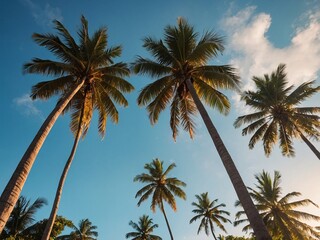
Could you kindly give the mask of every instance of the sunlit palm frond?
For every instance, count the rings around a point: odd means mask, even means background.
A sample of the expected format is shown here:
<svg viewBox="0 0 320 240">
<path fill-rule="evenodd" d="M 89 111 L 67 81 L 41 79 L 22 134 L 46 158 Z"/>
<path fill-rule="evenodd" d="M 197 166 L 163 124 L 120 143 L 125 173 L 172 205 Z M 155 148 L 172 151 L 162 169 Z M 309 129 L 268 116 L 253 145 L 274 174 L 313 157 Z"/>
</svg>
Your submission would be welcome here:
<svg viewBox="0 0 320 240">
<path fill-rule="evenodd" d="M 26 73 L 39 73 L 44 75 L 63 76 L 65 73 L 70 74 L 74 72 L 75 68 L 70 64 L 49 60 L 45 60 L 37 58 L 33 58 L 30 62 L 23 65 L 23 72 Z"/>
<path fill-rule="evenodd" d="M 192 71 L 192 75 L 196 78 L 198 78 L 210 85 L 211 87 L 216 88 L 224 89 L 239 90 L 240 83 L 240 79 L 235 68 L 229 65 L 223 65 L 219 66 L 211 65 L 207 65 L 205 66 L 201 66 L 197 67 Z"/>
<path fill-rule="evenodd" d="M 201 99 L 211 107 L 216 109 L 221 113 L 225 115 L 229 113 L 230 107 L 230 103 L 228 99 L 224 94 L 213 88 L 209 85 L 206 83 L 202 81 L 198 81 L 196 78 L 194 81 L 194 86 L 200 99 Z"/>
<path fill-rule="evenodd" d="M 181 124 L 185 131 L 188 131 L 191 138 L 193 138 L 195 130 L 195 123 L 193 118 L 196 114 L 197 113 L 197 109 L 191 97 L 183 97 L 185 98 L 181 98 L 179 104 L 180 112 L 180 116 Z"/>
<path fill-rule="evenodd" d="M 196 47 L 194 48 L 192 52 L 188 57 L 188 61 L 197 66 L 198 65 L 202 65 L 206 63 L 211 58 L 216 56 L 224 50 L 223 43 L 223 38 L 215 33 L 213 32 L 206 32 L 201 38 L 198 43 Z"/>
<path fill-rule="evenodd" d="M 68 76 L 60 77 L 56 79 L 53 80 L 40 82 L 33 86 L 31 90 L 31 95 L 29 96 L 33 99 L 39 99 L 37 98 L 43 99 L 47 99 L 53 96 L 53 95 L 57 95 L 62 93 L 70 86 L 75 82 L 73 76 L 69 75 Z"/>
<path fill-rule="evenodd" d="M 157 62 L 147 59 L 140 57 L 138 57 L 135 62 L 133 66 L 133 69 L 134 73 L 144 74 L 149 75 L 152 77 L 162 77 L 171 73 L 172 69 L 171 67 L 165 66 Z"/>
</svg>

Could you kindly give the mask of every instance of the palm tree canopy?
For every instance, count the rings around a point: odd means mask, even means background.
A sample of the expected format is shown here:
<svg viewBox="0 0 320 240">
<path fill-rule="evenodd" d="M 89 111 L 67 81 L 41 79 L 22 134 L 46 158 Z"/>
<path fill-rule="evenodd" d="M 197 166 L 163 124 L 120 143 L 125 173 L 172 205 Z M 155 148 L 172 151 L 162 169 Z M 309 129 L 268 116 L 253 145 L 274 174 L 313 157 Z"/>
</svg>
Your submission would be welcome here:
<svg viewBox="0 0 320 240">
<path fill-rule="evenodd" d="M 152 218 L 148 218 L 150 217 L 146 215 L 144 215 L 139 218 L 139 222 L 137 223 L 130 221 L 129 224 L 134 230 L 137 230 L 134 232 L 130 232 L 126 234 L 126 238 L 130 238 L 134 240 L 162 240 L 162 238 L 156 235 L 153 235 L 152 232 L 153 232 L 155 228 L 159 228 L 157 224 L 153 224 Z"/>
<path fill-rule="evenodd" d="M 96 231 L 97 227 L 98 226 L 92 225 L 92 222 L 88 219 L 83 219 L 79 222 L 78 226 L 73 226 L 74 231 L 71 232 L 70 235 L 66 236 L 61 236 L 59 239 L 65 240 L 63 239 L 70 240 L 96 240 L 98 236 L 98 232 Z"/>
<path fill-rule="evenodd" d="M 265 223 L 269 231 L 273 237 L 285 240 L 294 239 L 300 240 L 307 239 L 319 239 L 320 235 L 314 228 L 300 220 L 311 220 L 320 221 L 320 217 L 315 215 L 298 210 L 296 208 L 312 205 L 318 207 L 316 204 L 309 199 L 297 200 L 291 201 L 291 198 L 298 197 L 302 194 L 298 192 L 291 192 L 283 196 L 282 195 L 282 190 L 280 186 L 281 180 L 281 174 L 277 171 L 274 172 L 274 178 L 272 179 L 269 173 L 263 171 L 262 173 L 255 176 L 258 183 L 256 186 L 257 190 L 250 188 L 248 188 L 257 208 Z M 247 219 L 239 219 L 244 215 L 244 211 L 239 211 L 236 215 L 236 220 L 233 224 L 236 226 L 247 221 Z M 251 229 L 250 225 L 246 225 L 243 229 L 243 231 L 247 232 Z M 238 200 L 235 205 L 238 206 L 242 206 Z"/>
<path fill-rule="evenodd" d="M 47 99 L 54 95 L 59 95 L 61 101 L 72 86 L 84 80 L 84 84 L 65 109 L 65 112 L 71 109 L 72 113 L 71 129 L 75 135 L 78 128 L 81 109 L 84 109 L 84 116 L 81 121 L 84 127 L 83 132 L 83 136 L 86 134 L 92 117 L 93 110 L 98 110 L 99 117 L 98 130 L 102 137 L 105 134 L 107 117 L 110 117 L 113 122 L 118 122 L 118 112 L 114 103 L 127 107 L 128 103 L 122 93 L 131 91 L 134 89 L 132 85 L 126 81 L 123 77 L 129 76 L 130 71 L 125 63 L 114 63 L 113 58 L 120 56 L 122 50 L 120 46 L 107 48 L 107 28 L 103 27 L 99 29 L 89 37 L 88 21 L 82 15 L 81 22 L 81 26 L 78 32 L 79 40 L 78 44 L 59 20 L 54 22 L 58 35 L 50 34 L 33 34 L 33 38 L 35 42 L 51 51 L 58 60 L 53 60 L 34 58 L 31 62 L 24 65 L 24 73 L 38 73 L 55 77 L 55 79 L 41 82 L 33 86 L 31 96 L 34 99 Z"/>
<path fill-rule="evenodd" d="M 320 86 L 313 87 L 314 81 L 306 82 L 300 85 L 294 91 L 292 85 L 287 88 L 288 82 L 285 71 L 285 64 L 280 64 L 276 70 L 269 75 L 266 74 L 262 77 L 253 76 L 252 80 L 254 81 L 257 91 L 246 91 L 242 94 L 242 98 L 248 106 L 252 107 L 256 112 L 238 117 L 233 126 L 238 127 L 244 124 L 250 124 L 242 130 L 242 135 L 253 134 L 249 142 L 249 147 L 252 149 L 259 140 L 263 141 L 264 150 L 266 155 L 269 156 L 275 143 L 279 140 L 280 147 L 283 155 L 290 156 L 294 156 L 294 151 L 292 143 L 292 138 L 300 138 L 302 133 L 319 141 L 320 133 L 320 118 L 318 114 L 320 111 L 320 107 L 296 107 L 301 103 L 316 93 L 320 91 Z"/>
<path fill-rule="evenodd" d="M 27 200 L 25 196 L 20 196 L 15 206 L 5 227 L 5 231 L 8 235 L 15 236 L 19 235 L 21 233 L 29 227 L 35 222 L 34 218 L 37 211 L 42 207 L 47 204 L 47 203 L 46 199 L 42 198 L 37 198 L 31 205 L 30 200 Z"/>
<path fill-rule="evenodd" d="M 192 202 L 192 206 L 196 207 L 195 208 L 195 209 L 191 211 L 196 214 L 190 221 L 190 223 L 192 223 L 197 220 L 201 219 L 201 221 L 198 230 L 198 235 L 203 228 L 205 232 L 208 236 L 209 234 L 209 226 L 212 233 L 214 232 L 214 225 L 216 225 L 222 230 L 226 233 L 226 230 L 222 223 L 230 222 L 231 221 L 222 215 L 228 215 L 229 217 L 230 213 L 224 210 L 221 210 L 222 207 L 225 207 L 225 204 L 218 204 L 217 206 L 218 199 L 211 201 L 208 196 L 208 192 L 199 195 L 195 195 L 197 199 L 197 202 Z"/>
<path fill-rule="evenodd" d="M 190 78 L 200 98 L 207 104 L 222 113 L 227 114 L 230 108 L 230 104 L 228 98 L 221 92 L 217 89 L 238 89 L 239 79 L 234 68 L 228 65 L 214 66 L 216 65 L 206 65 L 210 59 L 216 56 L 224 50 L 222 37 L 211 31 L 206 32 L 199 39 L 197 31 L 185 20 L 179 17 L 178 22 L 178 26 L 167 26 L 164 30 L 164 39 L 157 40 L 151 37 L 144 38 L 144 43 L 143 47 L 150 53 L 154 60 L 149 59 L 139 56 L 133 65 L 133 69 L 135 73 L 145 74 L 157 79 L 142 89 L 138 97 L 138 103 L 141 107 L 147 105 L 147 109 L 151 123 L 154 124 L 158 121 L 159 115 L 169 104 L 171 113 L 170 124 L 173 134 L 173 139 L 177 138 L 179 124 L 193 137 L 195 126 L 193 118 L 197 114 L 197 109 L 186 85 L 186 80 Z"/>
<path fill-rule="evenodd" d="M 169 172 L 176 166 L 174 163 L 169 165 L 170 166 L 166 169 L 163 168 L 163 162 L 156 158 L 151 163 L 145 164 L 144 168 L 149 172 L 137 175 L 133 180 L 148 184 L 140 189 L 137 193 L 135 197 L 140 197 L 138 203 L 138 207 L 144 201 L 148 199 L 148 197 L 152 195 L 151 208 L 154 212 L 157 205 L 161 210 L 162 202 L 163 200 L 169 204 L 174 211 L 176 211 L 176 203 L 174 195 L 185 200 L 186 196 L 185 192 L 183 191 L 181 187 L 185 187 L 187 185 L 185 183 L 174 177 L 168 177 Z"/>
</svg>

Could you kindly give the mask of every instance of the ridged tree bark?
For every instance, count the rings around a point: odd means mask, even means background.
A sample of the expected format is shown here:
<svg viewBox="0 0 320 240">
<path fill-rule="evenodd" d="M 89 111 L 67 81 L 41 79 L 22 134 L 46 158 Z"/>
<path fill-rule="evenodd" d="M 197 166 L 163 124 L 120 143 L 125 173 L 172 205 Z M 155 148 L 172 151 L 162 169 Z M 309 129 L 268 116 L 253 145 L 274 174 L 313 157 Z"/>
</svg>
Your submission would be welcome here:
<svg viewBox="0 0 320 240">
<path fill-rule="evenodd" d="M 320 153 L 312 143 L 300 132 L 300 136 L 302 139 L 306 144 L 318 158 L 320 161 Z"/>
<path fill-rule="evenodd" d="M 272 240 L 260 216 L 258 211 L 255 206 L 243 181 L 233 161 L 220 136 L 212 122 L 207 112 L 199 98 L 196 92 L 190 79 L 186 79 L 186 83 L 192 97 L 203 120 L 220 157 L 232 183 L 238 197 L 244 209 L 257 240 Z"/>
<path fill-rule="evenodd" d="M 8 183 L 5 188 L 0 198 L 0 234 L 1 234 L 19 197 L 26 180 L 36 158 L 45 140 L 57 119 L 60 115 L 66 106 L 82 86 L 85 80 L 80 81 L 66 96 L 52 111 L 44 122 L 31 143 L 20 161 Z"/>
<path fill-rule="evenodd" d="M 80 119 L 78 130 L 76 136 L 74 140 L 73 146 L 68 159 L 64 167 L 62 174 L 60 178 L 58 187 L 56 193 L 50 216 L 46 224 L 46 226 L 43 234 L 41 240 L 49 240 L 53 226 L 55 221 L 59 206 L 62 193 L 64 184 L 69 170 L 71 166 L 81 135 L 82 131 L 82 122 L 81 120 L 83 116 L 83 110 L 82 108 Z"/>
<path fill-rule="evenodd" d="M 173 236 L 169 223 L 165 212 L 164 207 L 162 200 L 161 201 L 161 210 L 163 214 L 168 228 L 171 239 L 172 240 L 174 240 Z"/>
</svg>

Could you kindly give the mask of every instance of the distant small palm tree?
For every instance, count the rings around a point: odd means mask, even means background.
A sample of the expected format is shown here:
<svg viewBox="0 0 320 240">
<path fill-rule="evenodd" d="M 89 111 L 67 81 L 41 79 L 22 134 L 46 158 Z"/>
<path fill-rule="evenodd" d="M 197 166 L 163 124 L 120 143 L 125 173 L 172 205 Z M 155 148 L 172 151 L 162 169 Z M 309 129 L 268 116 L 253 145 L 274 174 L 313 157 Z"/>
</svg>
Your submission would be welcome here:
<svg viewBox="0 0 320 240">
<path fill-rule="evenodd" d="M 306 143 L 316 156 L 320 159 L 320 153 L 308 139 L 308 137 L 316 140 L 320 140 L 320 116 L 316 114 L 320 112 L 320 107 L 297 107 L 298 104 L 320 91 L 320 86 L 316 87 L 312 87 L 314 81 L 303 83 L 290 93 L 293 88 L 292 85 L 287 87 L 288 82 L 285 71 L 285 64 L 280 64 L 276 70 L 269 75 L 266 74 L 262 77 L 253 76 L 253 80 L 257 89 L 256 91 L 244 91 L 242 98 L 246 104 L 256 110 L 256 112 L 238 117 L 233 126 L 240 127 L 241 125 L 249 123 L 249 125 L 242 130 L 242 135 L 253 133 L 248 145 L 252 149 L 259 140 L 263 141 L 264 150 L 266 155 L 269 156 L 274 145 L 279 140 L 281 150 L 283 155 L 288 156 L 294 156 L 294 150 L 292 142 L 292 138 L 300 138 Z"/>
<path fill-rule="evenodd" d="M 199 195 L 195 195 L 198 201 L 199 202 L 192 202 L 192 205 L 196 207 L 197 208 L 191 211 L 197 215 L 190 220 L 190 224 L 191 223 L 201 218 L 201 222 L 198 229 L 198 235 L 202 229 L 204 229 L 206 234 L 209 235 L 209 228 L 210 226 L 211 233 L 216 240 L 218 240 L 217 239 L 214 233 L 214 225 L 216 225 L 222 230 L 226 233 L 226 230 L 223 225 L 222 223 L 230 222 L 231 224 L 231 221 L 223 216 L 221 215 L 225 215 L 229 216 L 231 214 L 228 212 L 219 208 L 227 206 L 226 205 L 222 203 L 223 204 L 215 205 L 218 201 L 218 199 L 211 201 L 208 196 L 208 192 Z"/>
<path fill-rule="evenodd" d="M 17 239 L 25 235 L 25 231 L 35 222 L 34 218 L 37 211 L 42 207 L 47 204 L 47 201 L 43 198 L 39 198 L 35 200 L 31 205 L 30 200 L 27 200 L 25 196 L 20 196 L 14 208 L 6 225 L 5 226 L 5 231 L 7 235 L 13 237 Z"/>
<path fill-rule="evenodd" d="M 185 200 L 186 198 L 186 193 L 180 188 L 186 186 L 186 184 L 176 178 L 172 178 L 168 177 L 169 172 L 176 166 L 174 163 L 169 165 L 169 166 L 165 171 L 163 167 L 163 162 L 158 159 L 154 159 L 151 163 L 145 164 L 144 168 L 149 172 L 135 176 L 134 181 L 138 181 L 143 183 L 147 183 L 147 185 L 140 189 L 137 193 L 135 197 L 140 197 L 138 202 L 138 206 L 152 195 L 151 208 L 154 213 L 157 206 L 159 207 L 163 214 L 166 222 L 171 239 L 172 240 L 174 239 L 165 211 L 163 201 L 167 202 L 171 208 L 175 211 L 177 209 L 174 195 Z"/>
<path fill-rule="evenodd" d="M 291 192 L 282 197 L 281 196 L 282 191 L 280 184 L 281 174 L 277 171 L 274 172 L 274 179 L 271 179 L 270 174 L 264 171 L 262 173 L 255 176 L 255 177 L 258 182 L 256 185 L 257 190 L 250 188 L 248 188 L 258 210 L 273 238 L 278 240 L 313 240 L 320 239 L 320 234 L 311 226 L 301 221 L 302 220 L 311 220 L 320 221 L 320 217 L 312 214 L 297 210 L 295 208 L 311 205 L 317 206 L 315 203 L 308 199 L 294 201 L 290 201 L 293 197 L 297 197 L 302 194 L 298 192 Z M 244 215 L 244 211 L 239 211 L 236 215 L 236 220 L 233 225 L 237 226 L 242 223 L 248 222 L 248 219 L 239 219 Z M 243 229 L 243 231 L 247 232 L 252 229 L 250 225 L 246 225 Z M 238 206 L 242 206 L 238 200 L 235 205 Z"/>
<path fill-rule="evenodd" d="M 70 234 L 57 237 L 56 240 L 97 240 L 98 234 L 97 230 L 96 232 L 97 226 L 92 225 L 92 222 L 87 219 L 83 219 L 79 222 L 78 226 L 73 226 L 74 232 L 73 230 Z"/>
<path fill-rule="evenodd" d="M 132 240 L 162 240 L 162 238 L 156 235 L 153 235 L 152 232 L 153 232 L 155 228 L 159 228 L 157 224 L 153 224 L 152 218 L 148 218 L 150 217 L 146 215 L 143 215 L 143 216 L 139 218 L 139 222 L 137 223 L 136 223 L 132 221 L 129 222 L 129 225 L 137 231 L 133 232 L 130 232 L 126 234 L 126 238 L 132 238 Z"/>
</svg>

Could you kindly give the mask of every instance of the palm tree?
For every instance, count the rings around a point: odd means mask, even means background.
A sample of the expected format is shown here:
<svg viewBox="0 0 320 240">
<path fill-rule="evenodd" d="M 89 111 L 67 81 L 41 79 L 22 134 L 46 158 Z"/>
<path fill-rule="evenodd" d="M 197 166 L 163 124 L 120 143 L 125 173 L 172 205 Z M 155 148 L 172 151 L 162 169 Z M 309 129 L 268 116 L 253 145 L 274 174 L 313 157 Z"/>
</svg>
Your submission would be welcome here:
<svg viewBox="0 0 320 240">
<path fill-rule="evenodd" d="M 290 93 L 294 85 L 287 87 L 288 82 L 285 71 L 285 64 L 280 64 L 275 71 L 269 75 L 265 74 L 262 78 L 254 76 L 252 79 L 256 85 L 257 91 L 245 91 L 242 97 L 246 104 L 256 110 L 256 112 L 238 117 L 233 126 L 238 127 L 244 124 L 250 124 L 242 130 L 242 135 L 253 134 L 249 142 L 250 149 L 252 149 L 259 140 L 263 141 L 264 150 L 266 155 L 269 156 L 275 143 L 279 140 L 280 147 L 283 155 L 288 156 L 294 156 L 294 150 L 292 142 L 292 138 L 300 138 L 306 143 L 316 156 L 320 159 L 320 153 L 308 139 L 308 137 L 317 140 L 320 138 L 320 117 L 316 114 L 320 112 L 320 107 L 297 107 L 302 101 L 307 99 L 316 93 L 320 91 L 320 86 L 316 87 L 312 87 L 314 81 L 303 83 Z"/>
<path fill-rule="evenodd" d="M 59 35 L 47 34 L 33 34 L 33 38 L 37 44 L 46 48 L 53 53 L 58 60 L 51 60 L 35 58 L 29 63 L 24 65 L 24 73 L 38 73 L 55 77 L 55 80 L 41 82 L 33 86 L 31 97 L 34 98 L 47 99 L 54 95 L 60 95 L 58 103 L 42 125 L 35 137 L 20 161 L 11 178 L 5 188 L 0 198 L 0 233 L 1 233 L 19 196 L 37 155 L 56 120 L 75 95 L 76 94 L 83 94 L 88 91 L 94 83 L 104 86 L 109 84 L 105 81 L 111 74 L 114 86 L 108 87 L 109 95 L 111 95 L 118 99 L 117 88 L 126 91 L 130 91 L 134 87 L 122 80 L 121 76 L 129 76 L 129 71 L 124 63 L 119 63 L 113 64 L 111 59 L 120 55 L 122 49 L 118 46 L 109 49 L 105 49 L 107 42 L 105 31 L 99 31 L 93 35 L 91 40 L 88 35 L 86 18 L 81 17 L 82 27 L 78 33 L 80 40 L 78 45 L 66 28 L 58 21 L 54 21 L 55 27 Z M 110 117 L 116 119 L 117 112 L 112 102 L 107 100 L 105 107 Z M 102 133 L 105 127 L 106 117 L 106 113 L 99 117 L 99 129 Z M 104 100 L 109 98 L 104 91 L 96 93 Z M 91 107 L 97 108 L 102 105 L 93 106 Z M 106 111 L 101 109 L 102 112 Z"/>
<path fill-rule="evenodd" d="M 226 232 L 226 230 L 221 222 L 226 223 L 226 222 L 230 222 L 231 224 L 231 221 L 223 216 L 224 215 L 230 215 L 230 213 L 224 210 L 219 209 L 222 207 L 225 207 L 226 205 L 222 203 L 217 205 L 218 199 L 211 201 L 208 196 L 208 192 L 199 195 L 195 195 L 197 199 L 198 202 L 192 202 L 192 205 L 197 208 L 191 211 L 196 214 L 190 221 L 190 224 L 195 221 L 201 218 L 201 222 L 198 229 L 198 235 L 202 229 L 204 229 L 207 236 L 208 234 L 209 236 L 209 225 L 210 227 L 211 233 L 213 236 L 215 240 L 217 240 L 217 239 L 214 233 L 214 224 L 218 226 L 219 228 L 225 232 Z"/>
<path fill-rule="evenodd" d="M 156 235 L 153 235 L 152 232 L 153 232 L 155 228 L 159 228 L 157 224 L 153 224 L 152 218 L 148 218 L 150 217 L 146 215 L 143 215 L 143 216 L 139 218 L 139 222 L 137 223 L 136 223 L 132 221 L 129 222 L 129 225 L 137 231 L 133 232 L 130 232 L 126 234 L 126 238 L 132 238 L 132 240 L 162 240 L 162 238 Z"/>
<path fill-rule="evenodd" d="M 311 226 L 301 221 L 302 220 L 313 220 L 320 221 L 320 217 L 301 211 L 295 209 L 299 207 L 311 205 L 317 206 L 315 203 L 308 199 L 292 201 L 290 200 L 294 197 L 298 197 L 302 194 L 298 192 L 291 192 L 282 197 L 281 198 L 282 190 L 280 186 L 281 174 L 277 171 L 274 172 L 274 178 L 271 179 L 270 174 L 264 171 L 261 174 L 254 176 L 258 182 L 256 185 L 257 190 L 250 188 L 248 188 L 257 208 L 267 227 L 274 239 L 290 240 L 293 239 L 299 240 L 308 239 L 312 240 L 320 238 L 320 234 Z M 236 220 L 233 224 L 236 226 L 247 221 L 247 219 L 240 219 L 244 213 L 243 211 L 239 211 L 236 215 Z M 251 225 L 246 225 L 242 230 L 246 232 L 251 229 Z M 237 206 L 241 206 L 241 204 L 238 200 L 235 205 Z"/>
<path fill-rule="evenodd" d="M 5 232 L 7 236 L 11 236 L 15 239 L 19 239 L 19 238 L 24 236 L 28 229 L 35 221 L 34 217 L 35 217 L 36 212 L 42 207 L 47 204 L 47 201 L 43 198 L 38 198 L 31 204 L 30 200 L 27 200 L 25 196 L 20 196 L 14 208 L 6 225 L 5 224 L 4 232 Z"/>
<path fill-rule="evenodd" d="M 195 125 L 193 119 L 194 115 L 199 112 L 204 122 L 229 176 L 238 196 L 244 207 L 258 239 L 271 239 L 253 203 L 237 169 L 220 136 L 212 122 L 201 101 L 216 109 L 223 114 L 227 114 L 230 108 L 230 104 L 227 97 L 217 89 L 238 89 L 239 79 L 234 68 L 228 65 L 214 66 L 216 65 L 206 65 L 211 58 L 216 56 L 224 50 L 223 43 L 223 39 L 213 32 L 206 32 L 198 41 L 198 33 L 184 19 L 179 18 L 177 27 L 168 25 L 165 29 L 164 40 L 158 40 L 147 36 L 144 40 L 144 46 L 151 54 L 156 59 L 154 60 L 138 57 L 133 66 L 134 73 L 146 74 L 157 79 L 143 88 L 138 97 L 138 103 L 141 107 L 147 105 L 147 109 L 151 123 L 154 124 L 158 121 L 159 115 L 170 103 L 170 124 L 173 134 L 173 138 L 176 139 L 179 125 L 189 132 L 191 138 L 193 137 Z"/>
<path fill-rule="evenodd" d="M 97 226 L 91 224 L 93 223 L 88 219 L 81 219 L 78 226 L 73 226 L 74 231 L 72 231 L 69 235 L 65 235 L 57 237 L 56 239 L 59 240 L 96 240 L 98 236 L 98 232 L 96 231 L 97 227 Z"/>
<path fill-rule="evenodd" d="M 143 183 L 147 183 L 147 185 L 140 189 L 136 194 L 135 198 L 140 197 L 138 202 L 138 206 L 152 195 L 151 209 L 154 213 L 158 206 L 162 212 L 164 216 L 171 239 L 172 240 L 174 239 L 165 211 L 163 201 L 167 202 L 171 208 L 175 211 L 177 209 L 174 195 L 185 200 L 186 198 L 186 193 L 180 188 L 186 186 L 186 184 L 178 179 L 174 177 L 168 177 L 169 172 L 177 165 L 171 163 L 168 168 L 164 170 L 163 166 L 163 162 L 156 158 L 151 163 L 145 164 L 144 168 L 149 172 L 137 175 L 134 179 L 134 181 L 138 181 Z"/>
<path fill-rule="evenodd" d="M 107 28 L 101 28 L 97 30 L 91 38 L 88 34 L 88 23 L 85 18 L 82 18 L 82 28 L 79 32 L 83 34 L 80 38 L 85 40 L 80 45 L 79 49 L 86 49 L 84 59 L 85 62 L 91 62 L 97 74 L 91 81 L 85 84 L 85 88 L 77 93 L 65 108 L 64 112 L 71 110 L 72 114 L 70 127 L 75 136 L 74 143 L 69 157 L 66 163 L 61 176 L 52 209 L 42 240 L 48 240 L 54 223 L 62 193 L 63 186 L 75 154 L 80 138 L 84 138 L 89 128 L 94 109 L 98 111 L 99 117 L 98 130 L 102 138 L 105 134 L 107 117 L 110 117 L 113 122 L 118 123 L 118 112 L 114 103 L 124 106 L 129 104 L 121 92 L 129 92 L 133 90 L 133 86 L 121 77 L 129 75 L 129 70 L 124 63 L 113 64 L 113 58 L 121 54 L 121 46 L 107 49 Z M 39 96 L 41 96 L 42 88 L 37 90 Z"/>
</svg>

